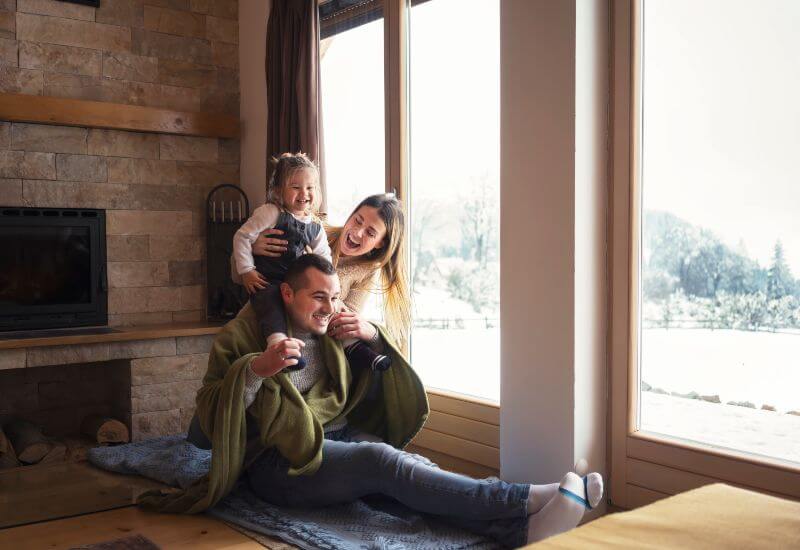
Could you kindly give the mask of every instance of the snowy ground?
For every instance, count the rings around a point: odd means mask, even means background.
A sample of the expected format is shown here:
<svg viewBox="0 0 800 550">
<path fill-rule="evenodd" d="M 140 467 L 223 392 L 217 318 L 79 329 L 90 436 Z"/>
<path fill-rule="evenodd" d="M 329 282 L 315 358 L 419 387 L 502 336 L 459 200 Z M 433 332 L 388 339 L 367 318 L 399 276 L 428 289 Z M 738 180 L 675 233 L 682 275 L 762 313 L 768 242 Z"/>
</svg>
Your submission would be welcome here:
<svg viewBox="0 0 800 550">
<path fill-rule="evenodd" d="M 641 430 L 674 436 L 683 439 L 700 442 L 723 448 L 735 449 L 759 455 L 769 456 L 793 462 L 800 463 L 800 416 L 796 416 L 767 411 L 681 398 L 647 392 L 641 392 L 642 419 Z"/>
<path fill-rule="evenodd" d="M 652 386 L 682 393 L 693 391 L 703 395 L 718 394 L 722 401 L 750 401 L 760 408 L 764 403 L 776 407 L 780 412 L 800 409 L 800 335 L 729 330 L 687 329 L 649 329 L 642 332 L 641 379 Z"/>
<path fill-rule="evenodd" d="M 415 328 L 412 339 L 412 364 L 426 386 L 498 401 L 500 397 L 500 335 L 499 328 L 486 329 L 483 323 L 469 323 L 468 328 L 443 330 Z"/>
</svg>

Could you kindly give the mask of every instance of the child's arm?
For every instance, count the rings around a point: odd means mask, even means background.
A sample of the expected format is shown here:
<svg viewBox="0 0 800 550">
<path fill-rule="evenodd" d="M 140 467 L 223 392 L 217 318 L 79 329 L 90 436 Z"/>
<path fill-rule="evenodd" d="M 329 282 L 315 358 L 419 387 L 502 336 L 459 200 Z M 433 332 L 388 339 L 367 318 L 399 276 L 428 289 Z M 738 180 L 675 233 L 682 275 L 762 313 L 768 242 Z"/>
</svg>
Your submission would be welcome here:
<svg viewBox="0 0 800 550">
<path fill-rule="evenodd" d="M 241 275 L 256 268 L 254 262 L 252 251 L 252 245 L 264 230 L 275 227 L 280 213 L 276 205 L 268 203 L 257 208 L 243 225 L 236 232 L 233 239 L 233 256 L 236 268 L 236 272 Z"/>
<path fill-rule="evenodd" d="M 320 230 L 315 239 L 312 239 L 309 244 L 312 250 L 312 253 L 317 254 L 329 261 L 332 261 L 332 255 L 327 236 L 324 228 L 320 223 Z"/>
</svg>

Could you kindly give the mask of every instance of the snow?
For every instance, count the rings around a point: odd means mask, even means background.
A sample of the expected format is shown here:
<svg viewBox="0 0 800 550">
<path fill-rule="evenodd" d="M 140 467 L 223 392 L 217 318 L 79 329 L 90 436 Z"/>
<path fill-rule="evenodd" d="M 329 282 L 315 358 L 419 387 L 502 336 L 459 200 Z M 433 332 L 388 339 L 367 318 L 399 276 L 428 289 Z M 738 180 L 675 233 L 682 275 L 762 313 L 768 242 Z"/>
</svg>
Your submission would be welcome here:
<svg viewBox="0 0 800 550">
<path fill-rule="evenodd" d="M 702 395 L 718 394 L 724 403 L 731 400 L 752 402 L 759 408 L 764 404 L 772 405 L 780 411 L 800 410 L 800 335 L 789 333 L 754 332 L 730 330 L 690 329 L 647 329 L 642 331 L 641 379 L 652 386 L 682 393 L 695 391 Z"/>
<path fill-rule="evenodd" d="M 641 396 L 642 424 L 641 430 L 673 436 L 686 440 L 708 444 L 714 447 L 740 450 L 749 453 L 800 463 L 800 417 L 768 411 L 682 398 L 642 391 Z"/>
<path fill-rule="evenodd" d="M 496 401 L 500 399 L 500 327 L 486 329 L 484 322 L 468 322 L 465 329 L 452 329 L 415 328 L 412 337 L 412 358 L 411 363 L 425 385 L 432 388 L 437 388 Z"/>
<path fill-rule="evenodd" d="M 784 414 L 791 410 L 800 411 L 800 338 L 798 334 L 699 329 L 648 329 L 642 331 L 641 379 L 656 388 L 683 393 L 694 391 L 702 395 L 720 395 L 721 404 L 657 394 L 652 392 L 641 392 L 641 426 L 643 430 L 800 463 L 800 416 Z M 728 401 L 751 401 L 757 409 L 728 405 Z M 776 407 L 777 413 L 759 409 L 765 404 Z"/>
</svg>

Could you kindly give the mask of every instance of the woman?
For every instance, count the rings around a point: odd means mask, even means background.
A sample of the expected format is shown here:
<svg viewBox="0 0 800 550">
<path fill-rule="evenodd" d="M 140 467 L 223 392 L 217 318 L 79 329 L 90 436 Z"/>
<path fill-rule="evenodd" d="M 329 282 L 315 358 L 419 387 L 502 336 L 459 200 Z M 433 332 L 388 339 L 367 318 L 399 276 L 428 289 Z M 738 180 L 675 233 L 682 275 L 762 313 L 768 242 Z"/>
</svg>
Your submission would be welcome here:
<svg viewBox="0 0 800 550">
<path fill-rule="evenodd" d="M 341 312 L 335 315 L 330 324 L 329 335 L 340 340 L 351 338 L 369 341 L 376 337 L 377 329 L 360 315 L 369 295 L 378 291 L 383 297 L 383 312 L 388 331 L 400 347 L 405 340 L 410 322 L 410 299 L 406 273 L 405 249 L 403 245 L 404 227 L 404 216 L 400 202 L 393 194 L 380 194 L 367 197 L 354 210 L 342 227 L 327 227 L 333 262 L 339 275 L 341 287 L 341 300 L 345 306 Z M 253 254 L 274 257 L 280 256 L 287 248 L 287 241 L 280 239 L 278 230 L 266 230 L 253 245 Z"/>
</svg>

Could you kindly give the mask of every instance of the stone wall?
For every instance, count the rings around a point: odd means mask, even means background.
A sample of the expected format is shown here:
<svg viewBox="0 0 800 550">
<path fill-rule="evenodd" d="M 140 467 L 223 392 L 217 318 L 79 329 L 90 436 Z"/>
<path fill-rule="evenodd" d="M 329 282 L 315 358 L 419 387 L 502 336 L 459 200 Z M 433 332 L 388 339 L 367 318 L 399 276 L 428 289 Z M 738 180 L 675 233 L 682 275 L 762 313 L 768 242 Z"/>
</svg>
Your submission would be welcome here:
<svg viewBox="0 0 800 550">
<path fill-rule="evenodd" d="M 205 314 L 204 200 L 211 187 L 222 182 L 239 184 L 239 141 L 57 126 L 0 122 L 0 206 L 106 208 L 109 292 L 109 324 L 115 326 L 202 320 Z M 99 9 L 51 0 L 0 0 L 0 92 L 66 97 L 203 112 L 221 112 L 238 116 L 238 0 L 101 0 Z"/>
<path fill-rule="evenodd" d="M 82 419 L 89 413 L 112 414 L 130 426 L 132 440 L 139 440 L 186 431 L 194 411 L 196 392 L 201 387 L 214 335 L 163 338 L 133 341 L 0 350 L 0 386 L 4 388 L 0 395 L 0 415 L 13 414 L 36 422 L 45 427 L 48 435 L 64 436 L 76 432 Z"/>
<path fill-rule="evenodd" d="M 64 97 L 177 109 L 187 111 L 219 112 L 234 115 L 239 113 L 238 57 L 238 0 L 101 0 L 99 8 L 50 0 L 0 0 L 0 92 Z"/>
</svg>

